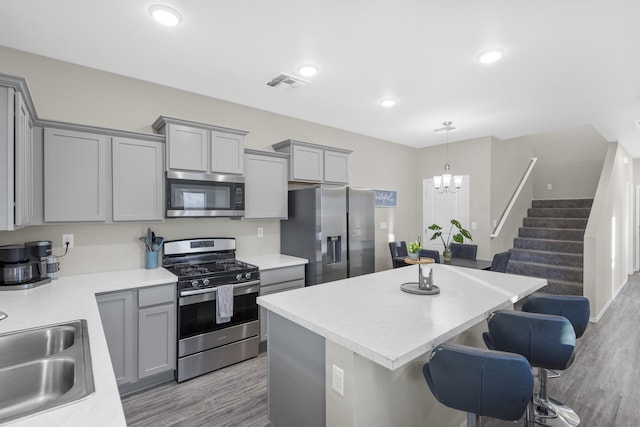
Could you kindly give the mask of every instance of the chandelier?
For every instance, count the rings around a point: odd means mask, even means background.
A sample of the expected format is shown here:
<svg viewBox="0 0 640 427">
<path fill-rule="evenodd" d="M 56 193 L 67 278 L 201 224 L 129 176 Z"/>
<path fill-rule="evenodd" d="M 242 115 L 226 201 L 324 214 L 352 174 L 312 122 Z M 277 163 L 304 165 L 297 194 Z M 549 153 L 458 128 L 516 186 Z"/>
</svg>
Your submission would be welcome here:
<svg viewBox="0 0 640 427">
<path fill-rule="evenodd" d="M 448 135 L 449 131 L 457 129 L 452 126 L 452 121 L 442 122 L 444 127 L 434 130 L 434 132 L 440 132 L 444 130 L 446 133 L 446 161 L 443 174 L 433 177 L 434 186 L 435 190 L 439 190 L 440 193 L 448 192 L 455 193 L 453 186 L 457 191 L 461 186 L 463 177 L 459 175 L 452 176 L 450 172 L 450 166 L 448 160 L 448 144 L 449 146 Z"/>
</svg>

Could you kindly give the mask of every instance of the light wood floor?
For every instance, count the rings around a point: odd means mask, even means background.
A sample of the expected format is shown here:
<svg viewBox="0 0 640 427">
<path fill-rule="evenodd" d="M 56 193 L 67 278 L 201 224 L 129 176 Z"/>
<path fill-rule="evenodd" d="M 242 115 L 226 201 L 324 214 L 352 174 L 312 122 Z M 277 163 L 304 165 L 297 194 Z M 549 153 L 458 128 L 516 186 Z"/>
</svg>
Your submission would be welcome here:
<svg viewBox="0 0 640 427">
<path fill-rule="evenodd" d="M 597 324 L 589 324 L 584 336 L 579 340 L 575 363 L 557 379 L 549 379 L 549 395 L 573 408 L 581 418 L 583 427 L 640 427 L 640 275 L 630 276 L 629 282 Z M 266 354 L 262 353 L 256 358 L 180 384 L 170 383 L 121 399 L 129 426 L 241 426 L 262 427 L 270 425 L 267 419 L 266 382 Z M 505 427 L 515 425 L 510 422 L 486 419 L 482 425 L 486 427 Z"/>
</svg>

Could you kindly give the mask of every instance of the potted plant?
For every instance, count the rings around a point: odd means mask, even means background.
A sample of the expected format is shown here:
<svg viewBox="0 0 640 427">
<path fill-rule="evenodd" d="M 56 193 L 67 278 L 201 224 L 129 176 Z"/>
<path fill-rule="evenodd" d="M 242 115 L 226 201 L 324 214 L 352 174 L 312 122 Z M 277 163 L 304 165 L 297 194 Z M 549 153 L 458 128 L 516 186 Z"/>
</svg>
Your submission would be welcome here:
<svg viewBox="0 0 640 427">
<path fill-rule="evenodd" d="M 410 258 L 413 260 L 417 260 L 419 256 L 419 253 L 422 248 L 420 241 L 413 241 L 408 243 L 407 248 L 408 253 Z"/>
<path fill-rule="evenodd" d="M 463 243 L 465 238 L 473 240 L 470 232 L 462 227 L 459 221 L 455 219 L 450 220 L 451 225 L 447 242 L 442 235 L 442 227 L 436 224 L 433 224 L 427 228 L 435 232 L 433 234 L 429 240 L 433 240 L 439 237 L 441 239 L 444 246 L 443 257 L 445 261 L 451 261 L 452 256 L 451 251 L 449 245 L 452 239 L 457 243 Z M 454 235 L 452 232 L 454 225 L 457 229 L 457 231 Z"/>
</svg>

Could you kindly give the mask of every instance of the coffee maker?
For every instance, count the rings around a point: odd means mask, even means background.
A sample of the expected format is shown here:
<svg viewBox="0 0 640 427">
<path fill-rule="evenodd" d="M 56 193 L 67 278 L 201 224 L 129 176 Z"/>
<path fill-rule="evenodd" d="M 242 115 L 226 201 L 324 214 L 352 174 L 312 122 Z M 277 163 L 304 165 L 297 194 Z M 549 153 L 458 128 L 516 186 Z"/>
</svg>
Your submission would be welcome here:
<svg viewBox="0 0 640 427">
<path fill-rule="evenodd" d="M 52 241 L 32 241 L 24 244 L 6 245 L 0 247 L 0 291 L 5 290 L 10 290 L 27 289 L 46 284 L 51 282 L 51 278 L 48 277 L 46 271 L 46 258 L 52 254 Z"/>
</svg>

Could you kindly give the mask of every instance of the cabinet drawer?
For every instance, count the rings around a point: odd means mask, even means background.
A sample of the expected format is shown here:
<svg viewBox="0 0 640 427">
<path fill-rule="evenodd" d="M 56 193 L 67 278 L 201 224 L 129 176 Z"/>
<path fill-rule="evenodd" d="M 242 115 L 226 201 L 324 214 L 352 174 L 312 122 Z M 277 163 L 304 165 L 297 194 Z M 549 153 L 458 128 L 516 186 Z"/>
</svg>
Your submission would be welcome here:
<svg viewBox="0 0 640 427">
<path fill-rule="evenodd" d="M 284 282 L 267 286 L 261 285 L 260 288 L 260 296 L 263 296 L 275 293 L 277 293 L 293 289 L 301 288 L 305 287 L 305 283 L 304 279 L 296 279 L 298 280 Z"/>
<path fill-rule="evenodd" d="M 304 279 L 305 275 L 305 270 L 304 265 L 300 265 L 296 266 L 286 267 L 268 270 L 260 271 L 260 278 L 261 286 L 269 285 L 275 283 L 291 281 L 298 279 Z"/>
<path fill-rule="evenodd" d="M 160 304 L 171 303 L 175 302 L 177 290 L 175 284 L 164 285 L 144 288 L 139 289 L 138 302 L 138 307 L 143 307 Z"/>
</svg>

